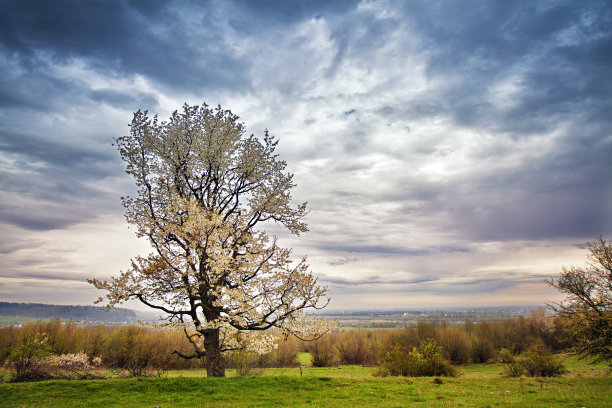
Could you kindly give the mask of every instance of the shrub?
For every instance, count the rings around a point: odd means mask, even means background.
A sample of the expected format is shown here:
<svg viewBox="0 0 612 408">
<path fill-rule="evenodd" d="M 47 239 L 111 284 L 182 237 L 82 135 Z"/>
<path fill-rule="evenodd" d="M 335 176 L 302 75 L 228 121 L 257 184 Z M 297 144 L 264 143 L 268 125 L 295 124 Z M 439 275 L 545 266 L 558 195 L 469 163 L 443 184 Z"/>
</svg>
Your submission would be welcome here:
<svg viewBox="0 0 612 408">
<path fill-rule="evenodd" d="M 80 337 L 75 335 L 78 330 L 75 323 L 71 320 L 63 321 L 58 317 L 47 322 L 40 322 L 41 330 L 47 335 L 48 343 L 52 352 L 59 355 L 80 352 L 78 343 Z"/>
<path fill-rule="evenodd" d="M 13 372 L 11 381 L 34 381 L 48 378 L 45 371 L 41 369 L 41 364 L 43 359 L 51 354 L 49 345 L 47 343 L 47 336 L 43 333 L 35 333 L 31 335 L 22 332 L 20 342 L 20 344 L 12 348 L 7 359 L 9 366 Z"/>
<path fill-rule="evenodd" d="M 93 367 L 90 363 L 87 355 L 82 352 L 72 354 L 64 354 L 57 356 L 50 356 L 45 359 L 45 363 L 59 370 L 71 372 L 87 371 L 93 369 Z"/>
<path fill-rule="evenodd" d="M 298 340 L 294 337 L 280 338 L 277 344 L 277 349 L 272 352 L 270 360 L 269 365 L 275 367 L 296 367 L 298 364 Z"/>
<path fill-rule="evenodd" d="M 515 355 L 522 354 L 527 348 L 527 344 L 524 342 L 516 342 L 512 344 L 511 349 L 512 354 Z"/>
<path fill-rule="evenodd" d="M 514 356 L 511 351 L 505 348 L 503 348 L 498 351 L 497 356 L 497 360 L 502 363 L 509 364 L 513 362 L 514 360 Z"/>
<path fill-rule="evenodd" d="M 437 329 L 436 324 L 424 321 L 418 321 L 416 328 L 416 335 L 419 343 L 426 340 L 435 338 Z"/>
<path fill-rule="evenodd" d="M 407 352 L 405 348 L 400 345 L 395 345 L 385 352 L 379 362 L 380 366 L 376 374 L 381 376 L 385 376 L 389 375 L 394 376 L 418 376 L 419 368 L 419 356 L 415 347 L 412 352 Z"/>
<path fill-rule="evenodd" d="M 245 350 L 236 350 L 228 353 L 227 352 L 226 359 L 227 366 L 236 370 L 236 374 L 240 376 L 262 375 L 262 370 L 259 366 L 258 362 L 259 354 Z"/>
<path fill-rule="evenodd" d="M 315 367 L 326 367 L 333 366 L 336 364 L 334 352 L 334 349 L 330 341 L 327 337 L 323 337 L 313 343 L 311 348 L 312 360 L 312 365 Z"/>
<path fill-rule="evenodd" d="M 272 339 L 274 347 L 267 347 L 263 350 L 246 346 L 240 349 L 227 352 L 224 356 L 226 363 L 226 367 L 236 369 L 238 375 L 259 375 L 262 368 L 281 367 L 294 367 L 298 366 L 298 352 L 302 343 L 295 336 L 287 336 L 279 335 Z"/>
<path fill-rule="evenodd" d="M 79 335 L 80 333 L 82 347 L 80 351 L 84 352 L 91 356 L 102 356 L 104 351 L 105 344 L 108 340 L 111 330 L 110 328 L 98 325 L 99 326 L 88 326 L 80 328 Z"/>
<path fill-rule="evenodd" d="M 441 332 L 442 341 L 448 353 L 449 358 L 453 364 L 464 364 L 471 360 L 472 352 L 472 344 L 470 338 L 466 332 L 458 328 L 447 328 Z"/>
<path fill-rule="evenodd" d="M 380 362 L 381 367 L 377 375 L 408 376 L 452 376 L 456 375 L 456 370 L 444 356 L 442 347 L 433 339 L 425 339 L 415 348 L 411 351 L 399 344 L 394 345 L 388 350 L 384 354 Z"/>
<path fill-rule="evenodd" d="M 337 339 L 335 346 L 340 363 L 345 364 L 351 364 L 374 365 L 376 362 L 376 354 L 377 342 L 372 331 L 367 331 L 359 329 L 334 334 Z"/>
<path fill-rule="evenodd" d="M 39 369 L 44 372 L 46 377 L 56 379 L 86 379 L 101 378 L 101 376 L 91 372 L 101 364 L 101 358 L 94 358 L 90 363 L 88 356 L 83 352 L 75 353 L 49 356 L 45 358 L 40 362 Z"/>
<path fill-rule="evenodd" d="M 105 346 L 105 361 L 110 367 L 126 369 L 131 376 L 139 376 L 152 375 L 154 370 L 159 372 L 167 369 L 170 361 L 173 357 L 171 353 L 171 347 L 167 339 L 169 332 L 166 330 L 160 330 L 153 332 L 143 327 L 131 326 L 124 326 L 113 331 Z"/>
<path fill-rule="evenodd" d="M 566 372 L 566 370 L 561 361 L 553 355 L 551 351 L 545 346 L 543 342 L 538 342 L 531 347 L 518 359 L 520 364 L 523 366 L 528 376 L 535 377 L 550 377 L 559 376 Z"/>
<path fill-rule="evenodd" d="M 525 368 L 524 367 L 520 362 L 519 360 L 514 360 L 510 362 L 509 362 L 506 367 L 504 371 L 504 374 L 509 377 L 518 377 L 522 376 L 525 372 Z"/>
<path fill-rule="evenodd" d="M 19 343 L 21 334 L 24 330 L 13 325 L 5 327 L 0 327 L 0 364 L 5 363 L 8 357 L 11 352 L 11 349 Z"/>
<path fill-rule="evenodd" d="M 90 372 L 101 363 L 101 359 L 95 358 L 91 364 L 88 357 L 84 352 L 73 354 L 52 355 L 48 344 L 46 335 L 42 333 L 36 333 L 29 336 L 25 333 L 22 333 L 21 342 L 18 346 L 13 347 L 7 361 L 13 372 L 11 381 L 15 382 L 47 380 L 48 379 L 73 379 L 96 378 L 100 377 Z"/>
<path fill-rule="evenodd" d="M 427 376 L 456 376 L 456 371 L 443 353 L 442 347 L 433 339 L 426 339 L 419 345 L 418 350 L 422 356 L 422 375 Z"/>
<path fill-rule="evenodd" d="M 561 361 L 553 355 L 551 351 L 540 341 L 533 345 L 528 350 L 508 364 L 505 370 L 505 375 L 512 377 L 518 377 L 524 374 L 533 377 L 552 377 L 561 375 L 567 371 Z"/>
<path fill-rule="evenodd" d="M 489 340 L 485 339 L 479 339 L 473 342 L 472 351 L 472 356 L 473 362 L 478 363 L 484 363 L 488 361 L 495 356 L 495 350 L 493 344 Z"/>
</svg>

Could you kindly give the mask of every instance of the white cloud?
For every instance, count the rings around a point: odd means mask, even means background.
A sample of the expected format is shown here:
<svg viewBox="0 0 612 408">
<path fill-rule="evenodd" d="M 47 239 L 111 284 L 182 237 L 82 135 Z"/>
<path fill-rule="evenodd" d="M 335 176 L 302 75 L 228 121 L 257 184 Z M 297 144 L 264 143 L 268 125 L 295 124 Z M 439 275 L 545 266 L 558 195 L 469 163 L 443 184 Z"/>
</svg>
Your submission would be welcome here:
<svg viewBox="0 0 612 408">
<path fill-rule="evenodd" d="M 13 38 L 0 37 L 0 149 L 3 227 L 12 238 L 0 241 L 5 284 L 28 299 L 39 296 L 58 304 L 69 296 L 84 300 L 82 282 L 53 292 L 65 282 L 80 282 L 85 277 L 107 277 L 128 266 L 129 258 L 146 250 L 147 245 L 126 232 L 118 199 L 133 189 L 111 140 L 127 133 L 132 111 L 141 108 L 155 111 L 163 120 L 183 104 L 218 103 L 241 116 L 251 134 L 262 135 L 265 128 L 280 139 L 278 152 L 296 178 L 295 201 L 309 201 L 309 232 L 298 239 L 271 227 L 298 256 L 308 255 L 314 271 L 330 286 L 333 308 L 394 307 L 429 305 L 542 303 L 554 294 L 540 280 L 567 264 L 580 263 L 585 251 L 573 245 L 612 231 L 610 171 L 609 60 L 604 54 L 611 35 L 599 25 L 609 9 L 605 2 L 569 3 L 549 15 L 549 6 L 527 13 L 524 3 L 488 4 L 478 7 L 413 2 L 407 7 L 384 0 L 278 10 L 221 2 L 199 5 L 165 3 L 144 13 L 134 5 L 81 10 L 87 24 L 72 32 L 56 14 L 57 28 L 44 33 L 42 27 L 12 27 Z M 17 9 L 36 20 L 58 10 Z M 108 26 L 96 26 L 100 16 Z"/>
</svg>

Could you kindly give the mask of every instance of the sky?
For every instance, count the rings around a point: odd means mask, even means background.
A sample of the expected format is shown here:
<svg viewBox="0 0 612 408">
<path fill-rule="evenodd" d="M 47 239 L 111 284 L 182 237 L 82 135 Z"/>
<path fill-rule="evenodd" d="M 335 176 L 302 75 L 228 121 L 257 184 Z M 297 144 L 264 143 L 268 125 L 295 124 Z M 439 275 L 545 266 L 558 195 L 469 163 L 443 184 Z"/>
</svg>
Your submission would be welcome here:
<svg viewBox="0 0 612 408">
<path fill-rule="evenodd" d="M 0 0 L 0 300 L 68 304 L 89 304 L 102 294 L 85 282 L 89 278 L 107 279 L 130 266 L 130 258 L 150 252 L 147 242 L 137 238 L 124 219 L 120 198 L 135 191 L 112 139 L 126 135 L 133 113 L 142 108 L 165 119 L 185 103 L 219 105 L 240 116 L 248 131 L 261 138 L 266 129 L 279 140 L 277 151 L 295 177 L 294 202 L 308 201 L 308 233 L 295 237 L 272 227 L 281 244 L 293 248 L 295 258 L 307 256 L 312 270 L 332 298 L 328 310 L 405 309 L 546 304 L 563 298 L 543 280 L 559 273 L 562 266 L 584 265 L 586 241 L 612 237 L 612 8 L 610 1 L 256 1 Z"/>
</svg>

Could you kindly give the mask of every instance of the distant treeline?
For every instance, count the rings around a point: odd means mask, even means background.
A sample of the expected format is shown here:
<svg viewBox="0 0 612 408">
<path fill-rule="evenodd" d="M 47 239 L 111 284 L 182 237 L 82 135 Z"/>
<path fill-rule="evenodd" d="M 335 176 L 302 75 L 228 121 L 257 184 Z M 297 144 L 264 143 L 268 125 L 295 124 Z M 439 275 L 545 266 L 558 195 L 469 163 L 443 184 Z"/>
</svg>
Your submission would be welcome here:
<svg viewBox="0 0 612 408">
<path fill-rule="evenodd" d="M 94 306 L 56 305 L 33 303 L 20 303 L 0 302 L 0 315 L 9 316 L 16 316 L 32 318 L 51 319 L 58 317 L 66 320 L 70 319 L 80 321 L 117 322 L 133 321 L 137 319 L 136 313 L 131 309 L 114 308 L 108 311 L 106 308 Z"/>
</svg>

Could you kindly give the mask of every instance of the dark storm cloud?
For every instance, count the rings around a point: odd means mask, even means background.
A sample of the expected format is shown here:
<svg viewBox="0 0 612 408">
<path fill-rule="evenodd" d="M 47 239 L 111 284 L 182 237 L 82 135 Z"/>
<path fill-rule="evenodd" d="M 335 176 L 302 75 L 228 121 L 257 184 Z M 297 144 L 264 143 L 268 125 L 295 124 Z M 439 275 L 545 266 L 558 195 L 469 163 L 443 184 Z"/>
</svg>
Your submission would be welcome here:
<svg viewBox="0 0 612 408">
<path fill-rule="evenodd" d="M 427 55 L 427 74 L 430 80 L 440 81 L 439 85 L 422 92 L 402 106 L 388 106 L 378 111 L 382 114 L 400 111 L 398 115 L 417 118 L 449 114 L 459 126 L 508 132 L 514 135 L 540 133 L 553 129 L 565 115 L 609 113 L 612 88 L 609 72 L 612 61 L 612 7 L 609 2 L 473 2 L 469 8 L 460 2 L 424 2 L 412 3 L 404 15 L 414 26 L 420 41 L 419 49 Z M 512 108 L 500 106 L 495 97 L 489 94 L 493 86 L 513 76 L 517 77 L 518 94 L 512 95 Z"/>
<path fill-rule="evenodd" d="M 74 58 L 86 59 L 95 70 L 120 76 L 144 75 L 168 90 L 199 93 L 216 89 L 248 91 L 251 85 L 249 76 L 252 61 L 233 48 L 250 38 L 255 37 L 272 26 L 282 27 L 301 19 L 313 18 L 323 13 L 338 13 L 355 6 L 350 2 L 236 2 L 98 1 L 61 0 L 52 2 L 31 0 L 27 1 L 5 1 L 0 8 L 0 51 L 27 71 L 35 70 L 48 58 L 55 62 L 68 62 Z"/>
<path fill-rule="evenodd" d="M 8 64 L 4 67 L 0 66 L 0 70 L 3 74 L 0 78 L 0 107 L 10 111 L 20 110 L 62 113 L 79 102 L 83 104 L 100 103 L 120 109 L 132 110 L 136 107 L 153 110 L 158 107 L 158 101 L 156 96 L 150 93 L 144 92 L 129 93 L 113 89 L 95 89 L 79 80 L 70 78 L 59 78 L 51 75 L 52 63 L 45 59 L 39 59 L 37 70 L 25 69 L 15 64 Z"/>
<path fill-rule="evenodd" d="M 289 24 L 313 18 L 322 18 L 329 14 L 342 14 L 354 8 L 356 3 L 354 1 L 336 0 L 296 0 L 288 2 L 281 2 L 273 0 L 237 0 L 232 2 L 238 8 L 247 8 L 245 14 L 251 16 L 251 21 L 258 20 L 275 25 L 284 24 Z"/>
<path fill-rule="evenodd" d="M 102 89 L 100 90 L 92 90 L 88 95 L 92 101 L 97 102 L 104 103 L 111 106 L 127 110 L 133 109 L 137 107 L 142 110 L 154 110 L 158 105 L 158 101 L 154 94 L 146 93 L 140 93 L 135 96 L 125 92 L 120 92 L 110 89 Z"/>
<path fill-rule="evenodd" d="M 95 218 L 101 214 L 119 210 L 118 199 L 109 195 L 100 185 L 107 179 L 121 175 L 122 166 L 118 157 L 109 144 L 108 149 L 100 149 L 96 144 L 60 142 L 49 139 L 45 136 L 14 132 L 0 128 L 0 149 L 5 157 L 11 158 L 15 171 L 6 172 L 0 181 L 1 200 L 0 213 L 0 221 L 32 231 L 41 231 L 64 228 Z"/>
<path fill-rule="evenodd" d="M 96 196 L 93 182 L 100 181 L 106 178 L 120 175 L 122 169 L 118 155 L 114 152 L 109 143 L 108 149 L 100 149 L 95 144 L 62 142 L 49 139 L 42 135 L 35 135 L 24 133 L 16 133 L 0 128 L 0 150 L 11 157 L 20 171 L 7 173 L 0 182 L 3 190 L 14 192 L 53 202 L 62 202 L 62 198 L 88 197 L 92 198 Z"/>
<path fill-rule="evenodd" d="M 16 60 L 25 69 L 35 69 L 45 57 L 57 62 L 68 62 L 74 58 L 86 59 L 95 70 L 120 75 L 143 74 L 165 87 L 194 90 L 208 88 L 235 89 L 249 87 L 244 75 L 250 66 L 239 56 L 231 53 L 223 35 L 216 13 L 223 13 L 222 7 L 215 8 L 210 2 L 196 8 L 199 15 L 189 16 L 180 13 L 189 13 L 188 3 L 157 1 L 146 2 L 102 1 L 6 1 L 0 9 L 0 41 L 5 58 Z M 197 20 L 190 26 L 184 20 L 194 16 Z"/>
<path fill-rule="evenodd" d="M 44 231 L 64 228 L 93 219 L 92 210 L 98 210 L 89 206 L 85 207 L 77 202 L 73 202 L 66 205 L 47 205 L 38 203 L 34 204 L 19 203 L 15 204 L 4 204 L 0 210 L 0 221 L 10 225 L 13 225 L 31 231 Z M 57 198 L 61 194 L 58 194 L 52 198 Z"/>
<path fill-rule="evenodd" d="M 40 135 L 35 135 L 24 133 L 16 133 L 0 128 L 0 150 L 5 152 L 17 154 L 24 158 L 25 164 L 35 162 L 43 162 L 52 166 L 62 167 L 69 166 L 69 171 L 79 171 L 81 176 L 88 176 L 88 170 L 93 171 L 93 176 L 98 177 L 103 176 L 94 165 L 96 162 L 107 162 L 115 159 L 115 153 L 111 157 L 112 150 L 106 151 L 102 151 L 98 150 L 93 146 L 73 144 L 63 144 Z"/>
<path fill-rule="evenodd" d="M 612 61 L 612 5 L 608 2 L 559 2 L 472 2 L 469 8 L 460 2 L 412 2 L 401 16 L 408 21 L 411 28 L 405 35 L 417 35 L 419 40 L 417 49 L 427 56 L 426 72 L 429 79 L 439 82 L 401 105 L 379 107 L 379 113 L 393 115 L 395 111 L 402 117 L 427 117 L 450 114 L 459 126 L 508 132 L 514 135 L 540 133 L 554 128 L 565 115 L 585 114 L 609 112 L 612 89 L 609 72 Z M 514 76 L 518 79 L 519 93 L 512 95 L 512 107 L 499 106 L 495 96 L 489 94 L 493 86 Z"/>
<path fill-rule="evenodd" d="M 59 217 L 56 215 L 50 217 L 46 216 L 33 215 L 31 212 L 25 213 L 25 209 L 20 208 L 13 211 L 7 209 L 0 211 L 0 219 L 8 224 L 20 227 L 26 230 L 35 231 L 42 231 L 65 228 L 82 220 L 72 217 Z"/>
</svg>

